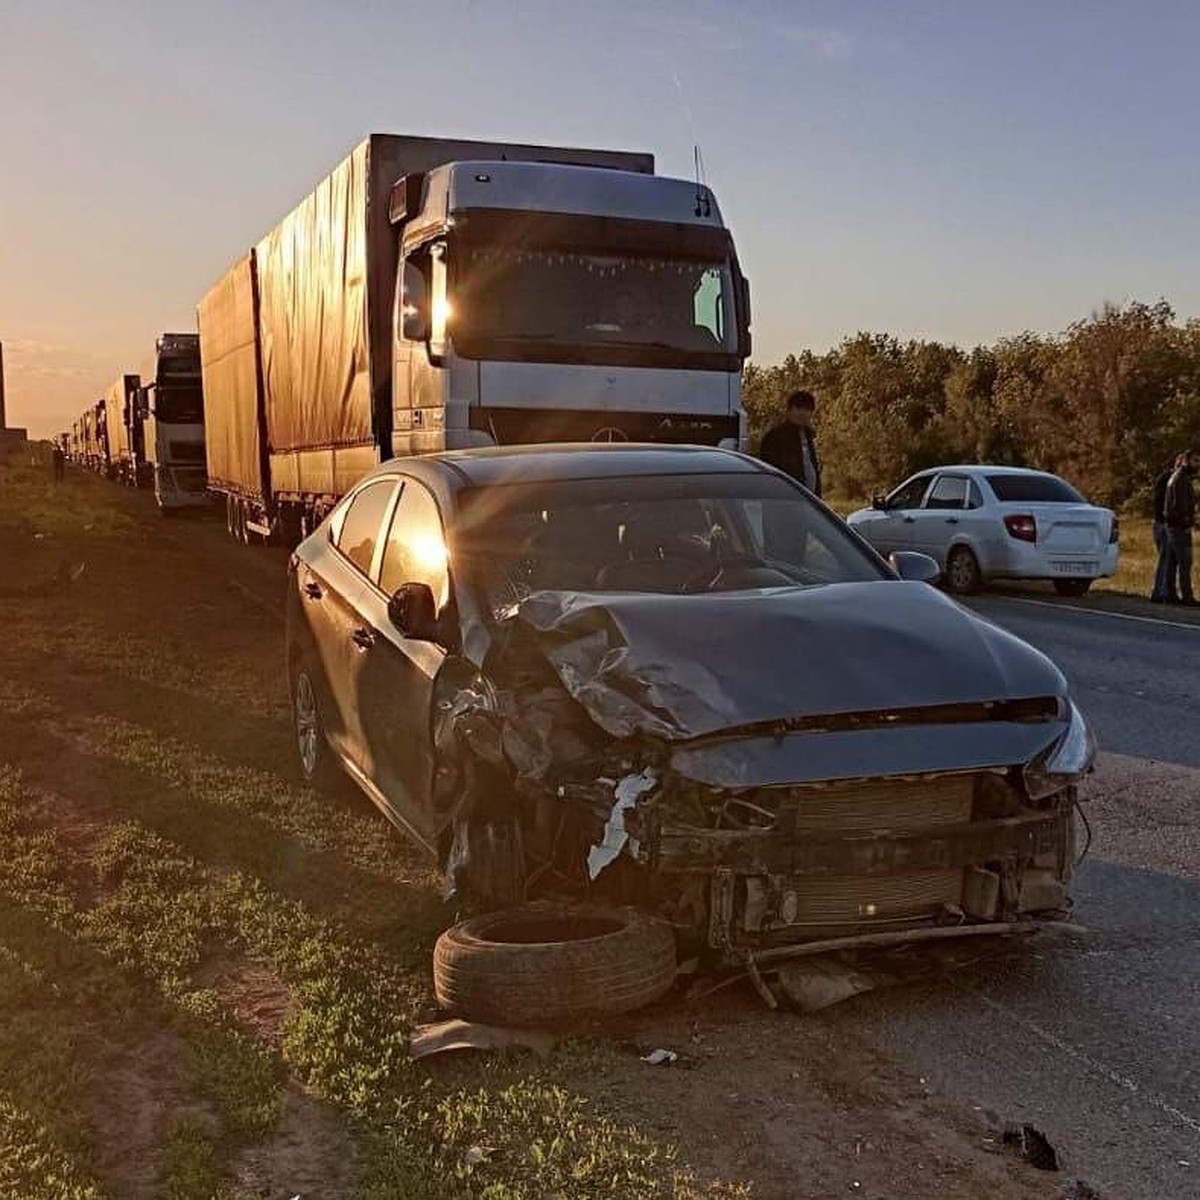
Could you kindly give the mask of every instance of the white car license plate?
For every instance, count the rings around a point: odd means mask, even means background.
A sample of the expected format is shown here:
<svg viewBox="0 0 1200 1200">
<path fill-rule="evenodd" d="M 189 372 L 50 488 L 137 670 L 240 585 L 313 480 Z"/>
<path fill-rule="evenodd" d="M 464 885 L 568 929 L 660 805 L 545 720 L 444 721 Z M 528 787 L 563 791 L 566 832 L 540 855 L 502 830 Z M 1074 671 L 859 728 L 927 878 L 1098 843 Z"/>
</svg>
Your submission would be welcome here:
<svg viewBox="0 0 1200 1200">
<path fill-rule="evenodd" d="M 1092 561 L 1052 561 L 1050 565 L 1054 573 L 1063 575 L 1086 576 L 1092 576 L 1097 573 L 1099 563 Z"/>
</svg>

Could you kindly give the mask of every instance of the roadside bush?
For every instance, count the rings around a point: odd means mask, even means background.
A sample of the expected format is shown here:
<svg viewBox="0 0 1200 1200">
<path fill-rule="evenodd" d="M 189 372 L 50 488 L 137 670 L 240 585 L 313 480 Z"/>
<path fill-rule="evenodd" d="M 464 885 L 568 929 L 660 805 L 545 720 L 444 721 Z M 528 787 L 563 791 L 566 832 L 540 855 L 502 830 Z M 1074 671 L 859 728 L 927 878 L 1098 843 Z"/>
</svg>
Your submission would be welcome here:
<svg viewBox="0 0 1200 1200">
<path fill-rule="evenodd" d="M 768 427 L 782 417 L 786 394 L 803 386 L 819 396 L 818 419 L 827 493 L 858 499 L 889 488 L 914 471 L 941 463 L 982 461 L 1036 467 L 1062 473 L 1098 503 L 1146 509 L 1154 476 L 1176 451 L 1200 443 L 1200 320 L 1179 325 L 1169 303 L 1109 305 L 1057 335 L 1023 334 L 966 351 L 956 346 L 862 332 L 821 355 L 807 350 L 773 366 L 746 366 L 744 396 L 754 447 Z"/>
</svg>

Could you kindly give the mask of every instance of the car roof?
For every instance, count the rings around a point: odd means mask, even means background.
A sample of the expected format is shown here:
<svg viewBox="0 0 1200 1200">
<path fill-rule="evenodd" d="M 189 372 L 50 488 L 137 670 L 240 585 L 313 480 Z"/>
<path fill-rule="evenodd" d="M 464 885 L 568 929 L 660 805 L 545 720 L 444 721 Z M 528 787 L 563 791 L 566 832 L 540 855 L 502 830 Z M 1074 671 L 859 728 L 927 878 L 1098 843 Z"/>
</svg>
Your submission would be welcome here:
<svg viewBox="0 0 1200 1200">
<path fill-rule="evenodd" d="M 543 483 L 569 480 L 654 475 L 729 474 L 772 471 L 759 461 L 738 452 L 710 447 L 623 443 L 566 443 L 531 446 L 506 446 L 453 451 L 390 460 L 372 472 L 372 476 L 403 471 L 421 475 L 434 474 L 454 490 L 502 483 L 525 482 Z"/>
<path fill-rule="evenodd" d="M 925 469 L 914 474 L 911 478 L 925 478 L 944 473 L 982 474 L 1002 476 L 1034 476 L 1058 479 L 1053 473 L 1033 468 L 1017 467 L 1006 465 L 971 464 L 947 464 Z"/>
</svg>

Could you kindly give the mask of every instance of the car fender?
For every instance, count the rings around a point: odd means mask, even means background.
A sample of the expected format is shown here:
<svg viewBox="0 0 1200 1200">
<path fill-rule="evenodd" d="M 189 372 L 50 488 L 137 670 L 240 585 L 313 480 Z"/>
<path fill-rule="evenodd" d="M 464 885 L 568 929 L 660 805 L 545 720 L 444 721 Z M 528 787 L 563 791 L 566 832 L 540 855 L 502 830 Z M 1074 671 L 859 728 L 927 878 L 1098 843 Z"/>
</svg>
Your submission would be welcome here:
<svg viewBox="0 0 1200 1200">
<path fill-rule="evenodd" d="M 961 546 L 970 550 L 974 556 L 984 577 L 988 575 L 991 563 L 986 547 L 986 543 L 973 534 L 958 532 L 951 540 L 946 550 L 942 564 L 944 571 L 948 570 L 949 559 L 955 549 Z"/>
</svg>

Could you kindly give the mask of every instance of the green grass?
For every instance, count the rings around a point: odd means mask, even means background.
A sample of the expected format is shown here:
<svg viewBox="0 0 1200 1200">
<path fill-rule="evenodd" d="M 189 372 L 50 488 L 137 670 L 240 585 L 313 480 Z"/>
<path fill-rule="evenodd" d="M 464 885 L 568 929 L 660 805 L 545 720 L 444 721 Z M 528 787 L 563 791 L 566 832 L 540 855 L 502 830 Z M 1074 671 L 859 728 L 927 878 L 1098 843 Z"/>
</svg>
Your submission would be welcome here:
<svg viewBox="0 0 1200 1200">
<path fill-rule="evenodd" d="M 213 582 L 222 569 L 163 534 L 157 518 L 120 489 L 73 472 L 59 489 L 42 472 L 0 466 L 0 549 L 9 579 L 86 559 L 83 576 L 30 597 L 0 591 L 8 649 L 0 661 L 0 1097 L 0 1195 L 16 1200 L 153 1196 L 242 1200 L 238 1165 L 249 1150 L 276 1157 L 285 1095 L 299 1088 L 333 1116 L 328 1177 L 356 1164 L 339 1197 L 436 1199 L 745 1196 L 745 1188 L 697 1181 L 631 1095 L 610 1112 L 578 1085 L 596 1051 L 569 1044 L 545 1062 L 505 1056 L 434 1067 L 408 1060 L 408 1031 L 435 1011 L 428 975 L 431 942 L 454 914 L 440 898 L 437 877 L 360 797 L 320 800 L 296 782 L 279 670 L 280 626 Z M 275 1192 L 330 1195 L 321 1182 L 300 1188 L 283 1169 Z"/>
</svg>

